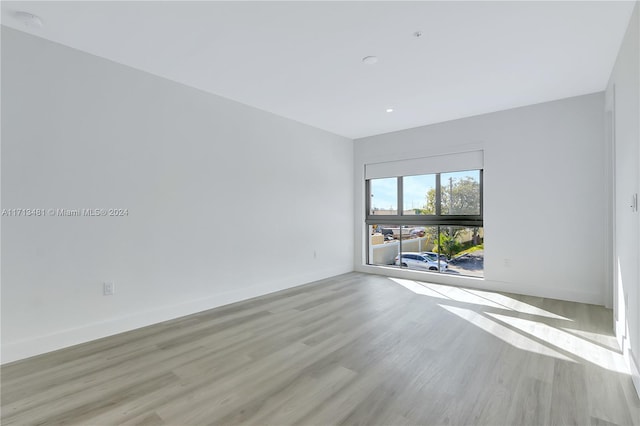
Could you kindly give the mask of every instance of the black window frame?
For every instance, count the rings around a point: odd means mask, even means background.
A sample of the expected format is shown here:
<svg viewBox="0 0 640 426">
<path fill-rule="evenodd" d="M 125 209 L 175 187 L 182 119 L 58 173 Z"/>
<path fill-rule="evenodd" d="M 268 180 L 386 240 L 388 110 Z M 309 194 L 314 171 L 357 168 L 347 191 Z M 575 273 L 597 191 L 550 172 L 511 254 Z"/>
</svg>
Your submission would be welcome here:
<svg viewBox="0 0 640 426">
<path fill-rule="evenodd" d="M 451 173 L 449 172 L 434 173 L 436 176 L 436 214 L 432 215 L 404 215 L 403 188 L 403 176 L 396 176 L 397 184 L 397 214 L 393 215 L 376 215 L 372 213 L 370 183 L 371 179 L 365 180 L 366 205 L 366 216 L 365 221 L 366 225 L 385 224 L 391 225 L 434 226 L 450 226 L 483 227 L 483 173 L 484 169 L 472 169 L 471 171 L 479 170 L 480 214 L 476 215 L 441 215 L 441 183 L 440 179 L 441 173 Z"/>
<path fill-rule="evenodd" d="M 441 180 L 441 174 L 454 172 L 456 171 L 446 171 L 435 173 L 430 173 L 436 175 L 436 198 L 435 202 L 436 214 L 432 215 L 404 215 L 403 177 L 412 175 L 395 176 L 397 184 L 397 213 L 394 215 L 377 215 L 373 213 L 371 203 L 371 188 L 370 181 L 377 178 L 365 179 L 366 209 L 366 213 L 365 222 L 367 229 L 373 225 L 385 224 L 386 225 L 397 225 L 400 230 L 400 250 L 399 254 L 400 258 L 403 256 L 402 245 L 402 226 L 421 226 L 426 227 L 433 226 L 437 226 L 439 231 L 441 227 L 449 226 L 454 227 L 466 227 L 483 228 L 484 192 L 484 178 L 483 180 L 484 169 L 455 170 L 457 171 L 479 171 L 479 191 L 480 213 L 477 215 L 441 215 L 441 197 L 442 193 Z M 366 265 L 377 266 L 371 263 L 369 246 L 371 238 L 367 238 Z M 439 253 L 437 260 L 440 263 L 441 257 Z"/>
</svg>

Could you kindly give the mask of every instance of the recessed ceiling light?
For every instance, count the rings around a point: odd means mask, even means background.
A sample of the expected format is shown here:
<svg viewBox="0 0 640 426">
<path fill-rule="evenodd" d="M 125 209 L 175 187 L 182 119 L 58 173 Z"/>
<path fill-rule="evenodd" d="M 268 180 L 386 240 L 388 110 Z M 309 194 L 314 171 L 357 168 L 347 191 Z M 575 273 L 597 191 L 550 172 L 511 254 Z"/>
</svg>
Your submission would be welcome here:
<svg viewBox="0 0 640 426">
<path fill-rule="evenodd" d="M 25 27 L 38 28 L 42 28 L 43 24 L 42 20 L 37 16 L 33 14 L 27 12 L 21 11 L 15 11 L 15 17 L 23 23 Z"/>
<path fill-rule="evenodd" d="M 370 65 L 374 64 L 378 62 L 378 58 L 375 56 L 367 56 L 362 59 L 363 64 L 364 63 Z"/>
<path fill-rule="evenodd" d="M 394 111 L 394 109 L 392 108 L 387 108 L 386 111 L 388 113 L 390 113 Z"/>
</svg>

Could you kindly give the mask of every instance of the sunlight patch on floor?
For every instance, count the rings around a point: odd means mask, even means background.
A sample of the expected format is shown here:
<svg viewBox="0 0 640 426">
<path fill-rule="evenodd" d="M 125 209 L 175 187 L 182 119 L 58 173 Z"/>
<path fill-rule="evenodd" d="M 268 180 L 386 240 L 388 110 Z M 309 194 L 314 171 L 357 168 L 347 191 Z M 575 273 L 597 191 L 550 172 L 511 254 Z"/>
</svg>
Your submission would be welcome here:
<svg viewBox="0 0 640 426">
<path fill-rule="evenodd" d="M 421 285 L 423 285 L 435 291 L 441 292 L 441 293 L 458 302 L 466 303 L 500 309 L 512 309 L 489 299 L 472 293 L 462 288 L 426 283 Z"/>
<path fill-rule="evenodd" d="M 567 361 L 575 362 L 574 360 L 546 345 L 532 339 L 517 331 L 503 325 L 487 317 L 472 310 L 440 304 L 438 306 L 459 317 L 466 320 L 503 341 L 519 349 L 524 350 Z"/>
<path fill-rule="evenodd" d="M 505 295 L 498 293 L 479 290 L 474 290 L 451 286 L 420 282 L 412 280 L 388 277 L 388 279 L 396 283 L 417 294 L 437 298 L 454 300 L 458 302 L 467 303 L 499 309 L 503 309 L 515 311 L 527 314 L 540 316 L 553 319 L 559 319 L 569 321 L 573 320 L 542 309 Z"/>
<path fill-rule="evenodd" d="M 573 321 L 572 319 L 553 313 L 522 301 L 499 293 L 469 289 L 465 289 L 465 291 L 475 294 L 480 294 L 485 298 L 494 302 L 502 306 L 503 308 L 506 307 L 521 313 L 540 316 L 553 319 L 557 319 L 569 321 Z"/>
<path fill-rule="evenodd" d="M 493 313 L 486 313 L 490 316 L 529 335 L 544 341 L 553 346 L 601 367 L 611 371 L 627 374 L 628 373 L 623 356 L 621 354 L 557 328 L 553 327 L 542 322 L 519 318 Z"/>
<path fill-rule="evenodd" d="M 561 320 L 574 322 L 573 320 L 547 311 L 503 294 L 478 290 L 474 290 L 397 278 L 388 278 L 393 282 L 419 295 L 491 308 L 485 312 L 439 303 L 438 306 L 473 324 L 516 348 L 564 360 L 575 362 L 579 358 L 611 371 L 628 374 L 628 370 L 623 356 L 617 349 L 606 343 L 601 334 L 564 327 L 557 327 L 546 324 L 544 320 Z M 520 318 L 519 313 L 540 318 L 540 320 Z M 492 312 L 497 309 L 504 313 L 513 312 L 513 316 Z"/>
<path fill-rule="evenodd" d="M 571 334 L 576 335 L 581 338 L 585 339 L 600 345 L 616 353 L 621 353 L 614 336 L 610 336 L 604 335 L 600 333 L 581 330 L 575 329 L 568 327 L 556 327 Z"/>
<path fill-rule="evenodd" d="M 411 280 L 396 278 L 388 278 L 392 281 L 411 291 L 416 294 L 429 296 L 431 297 L 445 299 L 451 299 L 450 297 L 446 296 L 442 293 L 433 290 L 427 286 Z"/>
</svg>

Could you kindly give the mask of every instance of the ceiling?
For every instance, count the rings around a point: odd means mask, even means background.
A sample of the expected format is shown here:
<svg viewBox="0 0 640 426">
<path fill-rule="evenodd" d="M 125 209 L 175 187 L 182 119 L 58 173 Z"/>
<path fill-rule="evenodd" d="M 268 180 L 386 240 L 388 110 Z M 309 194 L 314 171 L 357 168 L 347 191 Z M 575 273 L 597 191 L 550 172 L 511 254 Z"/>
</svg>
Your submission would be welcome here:
<svg viewBox="0 0 640 426">
<path fill-rule="evenodd" d="M 346 2 L 150 2 L 2 2 L 2 24 L 126 65 L 354 139 L 474 115 L 600 91 L 605 88 L 634 6 L 632 1 L 508 2 L 432 2 L 366 1 Z M 18 10 L 37 14 L 44 23 L 42 28 L 27 27 L 13 15 Z M 368 55 L 378 56 L 377 64 L 367 65 L 361 60 Z"/>
</svg>

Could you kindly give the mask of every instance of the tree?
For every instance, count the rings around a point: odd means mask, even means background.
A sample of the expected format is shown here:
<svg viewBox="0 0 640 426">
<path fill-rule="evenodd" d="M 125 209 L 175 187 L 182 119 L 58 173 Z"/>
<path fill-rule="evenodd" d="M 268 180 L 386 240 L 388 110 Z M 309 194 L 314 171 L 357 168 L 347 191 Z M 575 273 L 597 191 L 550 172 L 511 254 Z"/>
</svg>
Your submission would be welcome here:
<svg viewBox="0 0 640 426">
<path fill-rule="evenodd" d="M 480 214 L 480 197 L 479 182 L 471 177 L 465 177 L 460 179 L 449 178 L 447 182 L 441 182 L 441 215 L 476 215 Z M 425 206 L 421 209 L 415 209 L 416 214 L 421 214 L 432 215 L 436 214 L 436 189 L 430 189 L 425 195 Z"/>
<path fill-rule="evenodd" d="M 450 177 L 448 185 L 443 185 L 442 190 L 442 214 L 461 215 L 475 215 L 480 214 L 480 197 L 479 182 L 469 176 L 455 181 Z"/>
<path fill-rule="evenodd" d="M 462 227 L 444 226 L 440 226 L 440 233 L 438 237 L 434 242 L 434 252 L 445 254 L 449 260 L 462 249 L 462 245 L 459 241 L 459 235 L 463 229 Z"/>
<path fill-rule="evenodd" d="M 441 215 L 480 215 L 480 186 L 478 181 L 472 177 L 467 176 L 456 179 L 452 177 L 441 180 Z M 460 240 L 462 232 L 467 228 L 456 226 L 439 226 L 440 233 L 432 236 L 434 243 L 434 251 L 445 255 L 450 259 L 457 253 L 464 248 Z M 434 187 L 425 193 L 425 206 L 421 209 L 415 209 L 415 214 L 436 215 L 436 191 Z M 475 227 L 472 231 L 472 241 L 475 246 L 479 240 L 479 228 Z"/>
</svg>

